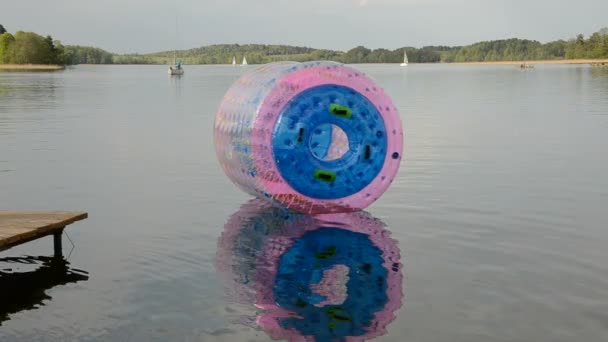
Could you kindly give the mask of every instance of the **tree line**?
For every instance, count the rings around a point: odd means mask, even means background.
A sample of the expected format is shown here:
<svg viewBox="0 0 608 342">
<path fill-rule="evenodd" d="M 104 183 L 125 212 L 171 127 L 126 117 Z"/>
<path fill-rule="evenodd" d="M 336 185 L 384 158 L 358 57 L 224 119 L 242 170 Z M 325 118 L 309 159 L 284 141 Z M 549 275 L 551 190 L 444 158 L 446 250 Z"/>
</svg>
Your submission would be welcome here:
<svg viewBox="0 0 608 342">
<path fill-rule="evenodd" d="M 87 63 L 94 64 L 108 64 L 113 62 L 113 54 L 98 48 L 78 46 L 63 46 L 60 41 L 53 39 L 49 34 L 45 37 L 32 32 L 17 31 L 14 35 L 6 31 L 6 29 L 0 24 L 0 64 L 57 64 L 64 65 L 83 64 Z"/>
<path fill-rule="evenodd" d="M 44 37 L 32 32 L 17 31 L 13 36 L 0 24 L 0 63 L 23 64 L 61 64 L 65 65 L 82 64 L 168 64 L 173 62 L 174 57 L 186 64 L 230 64 L 234 57 L 239 63 L 245 55 L 250 64 L 256 64 L 287 60 L 303 62 L 313 60 L 331 60 L 344 63 L 401 63 L 406 51 L 409 61 L 415 63 L 506 61 L 525 60 L 545 60 L 587 58 L 608 58 L 608 28 L 603 28 L 586 39 L 581 33 L 569 41 L 559 40 L 542 44 L 537 41 L 517 38 L 480 42 L 465 46 L 451 47 L 447 46 L 405 47 L 392 50 L 386 49 L 369 49 L 363 46 L 356 47 L 345 52 L 332 50 L 282 45 L 246 44 L 219 44 L 175 52 L 168 51 L 146 54 L 114 54 L 95 47 L 65 45 L 49 36 Z"/>
<path fill-rule="evenodd" d="M 579 58 L 608 58 L 608 28 L 603 28 L 586 39 L 581 33 L 574 39 L 552 41 L 544 44 L 538 41 L 517 38 L 479 42 L 465 46 L 426 46 L 421 48 L 405 47 L 392 50 L 386 49 L 370 49 L 360 45 L 345 52 L 340 51 L 281 45 L 240 44 L 219 44 L 194 49 L 177 51 L 176 58 L 187 64 L 229 64 L 235 57 L 238 64 L 245 55 L 250 64 L 255 64 L 289 60 L 302 62 L 313 60 L 331 60 L 344 63 L 401 63 L 406 51 L 409 62 L 416 63 L 508 61 L 574 59 Z M 168 64 L 172 62 L 174 55 L 173 50 L 155 53 L 139 55 L 114 55 L 114 63 Z"/>
<path fill-rule="evenodd" d="M 294 61 L 301 62 L 315 60 L 331 60 L 344 63 L 400 63 L 403 59 L 405 49 L 410 61 L 423 63 L 432 62 L 439 62 L 441 57 L 440 53 L 431 48 L 426 47 L 421 49 L 411 48 L 403 48 L 392 50 L 383 49 L 371 50 L 362 46 L 357 47 L 346 52 L 324 49 L 317 49 L 284 45 L 274 45 L 252 44 L 241 45 L 237 44 L 217 44 L 194 49 L 177 51 L 167 51 L 149 54 L 135 54 L 114 56 L 114 63 L 163 64 L 171 63 L 174 57 L 187 64 L 230 64 L 234 58 L 239 64 L 245 56 L 249 64 L 257 64 L 281 61 Z"/>
<path fill-rule="evenodd" d="M 43 37 L 35 33 L 19 31 L 13 35 L 2 28 L 3 33 L 0 36 L 0 63 L 7 64 L 63 64 L 62 56 L 63 52 L 63 47 L 50 36 Z"/>
<path fill-rule="evenodd" d="M 577 35 L 576 39 L 570 41 L 565 50 L 565 58 L 569 59 L 582 58 L 608 58 L 608 28 L 604 28 L 594 33 L 586 40 L 582 34 Z"/>
</svg>

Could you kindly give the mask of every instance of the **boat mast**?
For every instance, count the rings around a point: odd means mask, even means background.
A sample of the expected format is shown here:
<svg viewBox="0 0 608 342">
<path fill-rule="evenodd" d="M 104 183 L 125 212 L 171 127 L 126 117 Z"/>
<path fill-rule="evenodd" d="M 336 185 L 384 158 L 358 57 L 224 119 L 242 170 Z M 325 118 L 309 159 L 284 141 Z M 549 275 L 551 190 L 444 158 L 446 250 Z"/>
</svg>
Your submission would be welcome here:
<svg viewBox="0 0 608 342">
<path fill-rule="evenodd" d="M 176 13 L 175 20 L 175 31 L 176 41 L 174 47 L 173 65 L 176 65 L 176 56 L 177 46 L 178 28 L 178 18 Z"/>
</svg>

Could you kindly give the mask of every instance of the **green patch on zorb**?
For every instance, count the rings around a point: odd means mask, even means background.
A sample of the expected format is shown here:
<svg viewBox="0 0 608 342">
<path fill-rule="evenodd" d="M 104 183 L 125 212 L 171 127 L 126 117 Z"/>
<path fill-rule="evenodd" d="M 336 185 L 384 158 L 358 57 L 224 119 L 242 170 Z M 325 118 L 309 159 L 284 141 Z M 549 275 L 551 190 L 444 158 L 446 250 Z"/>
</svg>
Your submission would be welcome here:
<svg viewBox="0 0 608 342">
<path fill-rule="evenodd" d="M 352 115 L 352 110 L 348 107 L 337 104 L 331 104 L 329 108 L 329 112 L 335 115 L 345 118 L 350 118 Z"/>
<path fill-rule="evenodd" d="M 336 173 L 324 170 L 317 169 L 314 173 L 314 178 L 321 181 L 326 182 L 334 182 L 336 178 Z"/>
</svg>

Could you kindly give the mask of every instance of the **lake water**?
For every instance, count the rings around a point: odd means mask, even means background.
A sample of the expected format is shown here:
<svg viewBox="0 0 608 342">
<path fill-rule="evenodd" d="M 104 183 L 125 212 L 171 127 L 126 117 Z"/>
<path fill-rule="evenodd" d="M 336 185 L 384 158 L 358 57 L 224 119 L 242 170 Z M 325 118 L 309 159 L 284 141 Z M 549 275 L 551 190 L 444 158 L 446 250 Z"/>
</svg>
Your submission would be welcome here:
<svg viewBox="0 0 608 342">
<path fill-rule="evenodd" d="M 0 208 L 19 210 L 88 210 L 90 218 L 68 228 L 63 247 L 68 262 L 53 266 L 45 256 L 52 255 L 52 239 L 46 238 L 0 253 L 0 290 L 12 303 L 0 302 L 0 341 L 269 341 L 269 334 L 255 325 L 257 314 L 251 292 L 262 285 L 247 282 L 255 267 L 250 258 L 266 253 L 266 237 L 242 230 L 242 222 L 282 225 L 265 221 L 264 210 L 247 203 L 250 198 L 228 182 L 216 161 L 212 136 L 214 113 L 225 91 L 245 70 L 237 66 L 187 66 L 184 78 L 168 78 L 165 66 L 81 66 L 54 73 L 0 73 Z M 412 65 L 402 69 L 393 65 L 358 65 L 384 87 L 396 103 L 404 123 L 406 148 L 401 170 L 388 192 L 367 210 L 391 249 L 400 254 L 399 283 L 404 296 L 387 304 L 395 314 L 395 321 L 377 329 L 378 341 L 605 341 L 608 334 L 608 70 L 579 66 L 539 66 L 526 72 L 510 66 Z M 226 240 L 234 230 L 241 240 L 261 241 L 232 249 Z M 17 295 L 5 295 L 18 274 L 29 275 L 30 288 L 17 279 Z M 48 269 L 59 269 L 62 279 L 47 278 Z"/>
</svg>

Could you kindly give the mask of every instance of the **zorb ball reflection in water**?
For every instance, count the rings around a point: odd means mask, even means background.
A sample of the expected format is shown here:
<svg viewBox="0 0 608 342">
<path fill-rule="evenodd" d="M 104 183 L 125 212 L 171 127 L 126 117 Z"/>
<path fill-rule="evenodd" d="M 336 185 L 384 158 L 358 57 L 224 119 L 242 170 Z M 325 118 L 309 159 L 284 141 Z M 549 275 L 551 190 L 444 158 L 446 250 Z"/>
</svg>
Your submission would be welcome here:
<svg viewBox="0 0 608 342">
<path fill-rule="evenodd" d="M 235 184 L 248 193 L 277 202 L 289 208 L 306 213 L 323 213 L 353 211 L 367 207 L 385 192 L 395 177 L 402 157 L 403 145 L 403 132 L 398 112 L 389 98 L 379 86 L 359 71 L 334 62 L 283 62 L 264 65 L 243 76 L 233 84 L 224 97 L 215 118 L 215 145 L 217 156 L 224 171 Z"/>
<path fill-rule="evenodd" d="M 312 216 L 294 212 L 259 199 L 255 199 L 243 205 L 240 210 L 230 217 L 218 241 L 216 264 L 220 278 L 224 280 L 230 307 L 239 307 L 243 304 L 259 309 L 253 318 L 246 314 L 237 320 L 250 326 L 259 326 L 274 339 L 282 339 L 290 341 L 365 341 L 384 334 L 402 304 L 403 271 L 397 241 L 393 240 L 384 223 L 363 211 L 348 213 L 335 213 Z"/>
</svg>

